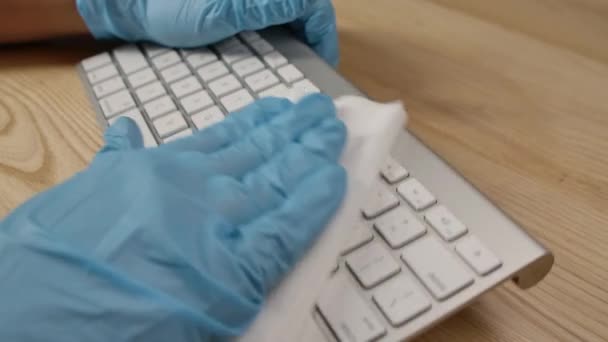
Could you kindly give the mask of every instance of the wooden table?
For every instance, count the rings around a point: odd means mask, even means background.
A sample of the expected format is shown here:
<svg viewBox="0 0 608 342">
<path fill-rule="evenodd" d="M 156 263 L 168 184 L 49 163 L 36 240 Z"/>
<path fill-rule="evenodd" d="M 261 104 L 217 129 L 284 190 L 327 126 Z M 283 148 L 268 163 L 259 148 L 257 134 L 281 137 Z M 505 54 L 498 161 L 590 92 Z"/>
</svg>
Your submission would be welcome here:
<svg viewBox="0 0 608 342">
<path fill-rule="evenodd" d="M 410 129 L 555 253 L 557 263 L 548 277 L 536 288 L 524 292 L 508 284 L 482 297 L 479 301 L 421 337 L 420 341 L 599 341 L 608 339 L 608 154 L 608 2 L 600 0 L 520 0 L 498 1 L 472 0 L 338 0 L 337 5 L 342 52 L 341 72 L 374 98 L 384 100 L 399 98 L 406 102 L 411 116 Z M 77 61 L 103 48 L 72 42 L 0 47 L 0 217 L 34 194 L 61 181 L 84 167 L 101 144 L 100 132 L 73 67 Z"/>
</svg>

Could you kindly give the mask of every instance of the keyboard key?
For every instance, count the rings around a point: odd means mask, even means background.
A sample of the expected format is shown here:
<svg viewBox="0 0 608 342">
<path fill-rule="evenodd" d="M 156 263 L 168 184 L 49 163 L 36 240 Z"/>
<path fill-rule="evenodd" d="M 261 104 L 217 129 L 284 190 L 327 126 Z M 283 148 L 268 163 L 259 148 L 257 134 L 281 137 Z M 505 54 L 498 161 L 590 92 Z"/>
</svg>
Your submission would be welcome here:
<svg viewBox="0 0 608 342">
<path fill-rule="evenodd" d="M 230 37 L 219 42 L 214 45 L 215 49 L 219 51 L 220 53 L 225 52 L 234 48 L 238 47 L 243 46 L 243 45 L 239 39 L 235 37 Z"/>
<path fill-rule="evenodd" d="M 215 62 L 200 68 L 197 71 L 199 75 L 204 82 L 208 82 L 214 79 L 229 73 L 228 68 L 220 61 Z"/>
<path fill-rule="evenodd" d="M 277 71 L 283 80 L 287 83 L 291 83 L 300 79 L 303 78 L 303 75 L 300 70 L 299 70 L 294 66 L 292 64 L 288 64 L 288 65 L 282 67 L 277 70 Z"/>
<path fill-rule="evenodd" d="M 227 75 L 223 77 L 212 82 L 208 84 L 208 88 L 212 91 L 215 96 L 218 97 L 222 96 L 242 87 L 240 83 L 233 75 Z"/>
<path fill-rule="evenodd" d="M 87 76 L 91 84 L 94 84 L 105 80 L 118 75 L 118 71 L 116 67 L 112 64 L 110 64 L 96 69 L 88 73 Z"/>
<path fill-rule="evenodd" d="M 359 281 L 363 287 L 368 289 L 375 286 L 399 272 L 400 270 L 399 264 L 396 262 L 388 251 L 378 243 L 370 243 L 354 251 L 346 256 L 346 264 L 351 271 Z"/>
<path fill-rule="evenodd" d="M 171 83 L 182 78 L 191 74 L 190 69 L 183 63 L 179 63 L 165 69 L 161 72 L 161 76 L 166 83 Z"/>
<path fill-rule="evenodd" d="M 383 186 L 377 185 L 375 190 L 372 192 L 371 197 L 367 201 L 367 205 L 362 209 L 363 214 L 367 219 L 371 219 L 375 218 L 384 213 L 398 206 L 399 204 L 399 200 L 393 193 L 389 191 Z"/>
<path fill-rule="evenodd" d="M 261 91 L 261 90 L 269 87 L 279 83 L 279 79 L 269 70 L 267 69 L 247 77 L 246 76 L 245 81 L 252 91 L 257 92 Z"/>
<path fill-rule="evenodd" d="M 384 179 L 390 184 L 394 184 L 399 182 L 403 180 L 409 176 L 409 172 L 395 160 L 390 157 L 385 161 L 385 163 L 381 170 L 381 174 Z"/>
<path fill-rule="evenodd" d="M 132 119 L 136 124 L 139 128 L 142 135 L 143 141 L 144 146 L 148 148 L 158 146 L 157 142 L 144 119 L 142 115 L 137 108 L 131 110 L 121 114 L 120 115 L 109 120 L 109 124 L 112 125 L 120 117 L 128 117 Z"/>
<path fill-rule="evenodd" d="M 271 68 L 275 69 L 288 63 L 287 59 L 280 53 L 278 51 L 274 51 L 267 54 L 263 57 L 265 61 Z"/>
<path fill-rule="evenodd" d="M 106 118 L 109 118 L 113 116 L 129 109 L 136 106 L 135 102 L 130 94 L 127 90 L 123 90 L 118 92 L 114 94 L 101 99 L 99 103 Z"/>
<path fill-rule="evenodd" d="M 163 139 L 163 142 L 166 143 L 190 136 L 193 133 L 191 129 L 186 129 L 182 131 L 172 135 L 167 138 Z"/>
<path fill-rule="evenodd" d="M 195 52 L 189 53 L 186 59 L 192 68 L 197 68 L 215 61 L 219 58 L 211 51 L 203 48 Z"/>
<path fill-rule="evenodd" d="M 431 308 L 431 303 L 429 299 L 415 283 L 412 279 L 404 275 L 399 275 L 381 286 L 373 295 L 373 300 L 393 326 L 397 327 L 418 316 Z"/>
<path fill-rule="evenodd" d="M 301 95 L 299 96 L 304 96 L 309 94 L 318 93 L 320 92 L 320 89 L 314 85 L 311 81 L 307 79 L 303 79 L 293 84 L 293 88 Z"/>
<path fill-rule="evenodd" d="M 162 95 L 165 95 L 166 93 L 164 86 L 158 81 L 157 81 L 137 89 L 135 92 L 140 102 L 143 103 L 156 98 Z"/>
<path fill-rule="evenodd" d="M 117 76 L 117 77 L 112 78 L 97 84 L 93 86 L 93 90 L 98 99 L 99 98 L 104 97 L 119 90 L 126 88 L 125 84 L 121 77 Z"/>
<path fill-rule="evenodd" d="M 142 53 L 137 46 L 133 45 L 128 45 L 117 48 L 113 52 L 115 58 L 122 70 L 125 74 L 129 74 L 142 69 L 148 67 L 148 63 Z"/>
<path fill-rule="evenodd" d="M 201 89 L 202 89 L 202 86 L 198 80 L 194 76 L 190 76 L 180 81 L 178 81 L 170 85 L 170 87 L 174 95 L 178 98 L 180 98 L 184 96 L 192 93 Z"/>
<path fill-rule="evenodd" d="M 102 53 L 95 56 L 90 57 L 82 61 L 82 66 L 85 71 L 92 71 L 92 70 L 110 63 L 113 61 L 108 53 Z"/>
<path fill-rule="evenodd" d="M 221 56 L 224 61 L 229 65 L 241 60 L 249 57 L 253 55 L 251 51 L 245 46 L 244 45 L 240 45 L 221 53 Z"/>
<path fill-rule="evenodd" d="M 149 57 L 152 58 L 171 51 L 171 49 L 157 45 L 148 43 L 144 44 L 143 45 L 144 50 Z"/>
<path fill-rule="evenodd" d="M 487 275 L 501 266 L 502 262 L 487 248 L 482 243 L 477 237 L 471 235 L 466 237 L 456 244 L 455 249 L 458 254 L 464 259 L 466 263 L 474 269 L 476 273 L 483 276 Z"/>
<path fill-rule="evenodd" d="M 163 54 L 153 58 L 152 61 L 153 65 L 159 70 L 163 69 L 177 63 L 181 61 L 180 57 L 176 51 L 171 50 Z"/>
<path fill-rule="evenodd" d="M 250 74 L 260 70 L 264 68 L 264 65 L 257 57 L 253 56 L 240 61 L 235 63 L 232 67 L 234 71 L 238 76 L 243 77 Z"/>
<path fill-rule="evenodd" d="M 185 97 L 180 100 L 181 104 L 185 111 L 190 115 L 214 104 L 213 100 L 205 90 L 200 91 L 195 93 L 191 95 Z"/>
<path fill-rule="evenodd" d="M 416 241 L 406 247 L 402 254 L 403 260 L 422 282 L 437 300 L 445 300 L 473 283 L 473 278 L 466 269 L 442 244 L 438 239 L 429 236 Z"/>
<path fill-rule="evenodd" d="M 169 96 L 164 96 L 158 99 L 147 103 L 144 107 L 147 114 L 150 119 L 154 119 L 160 116 L 169 112 L 177 110 L 176 106 Z"/>
<path fill-rule="evenodd" d="M 340 278 L 333 278 L 324 289 L 317 303 L 317 307 L 320 313 L 335 334 L 339 341 L 344 342 L 369 342 L 374 341 L 385 334 L 386 331 L 372 310 L 349 282 Z"/>
<path fill-rule="evenodd" d="M 422 236 L 426 233 L 426 229 L 423 223 L 420 222 L 417 217 L 404 206 L 400 206 L 392 210 L 378 218 L 374 225 L 377 230 L 392 248 L 399 248 L 412 241 Z"/>
<path fill-rule="evenodd" d="M 261 92 L 258 95 L 259 98 L 270 97 L 288 98 L 291 94 L 291 92 L 289 88 L 285 85 L 281 83 L 268 89 Z"/>
<path fill-rule="evenodd" d="M 187 128 L 187 123 L 181 113 L 176 111 L 161 117 L 153 121 L 153 124 L 157 132 L 162 139 Z"/>
<path fill-rule="evenodd" d="M 269 53 L 273 51 L 274 50 L 273 46 L 263 39 L 259 39 L 249 43 L 252 48 L 260 55 L 264 55 Z"/>
<path fill-rule="evenodd" d="M 152 70 L 151 68 L 146 68 L 144 69 L 139 71 L 132 74 L 128 77 L 129 82 L 133 88 L 137 88 L 150 82 L 157 80 L 157 78 L 155 74 Z"/>
<path fill-rule="evenodd" d="M 445 207 L 441 205 L 430 209 L 424 215 L 425 219 L 439 234 L 445 241 L 452 241 L 467 233 L 467 227 Z"/>
<path fill-rule="evenodd" d="M 254 99 L 247 90 L 243 89 L 235 92 L 222 98 L 220 101 L 228 113 L 234 112 L 252 103 Z"/>
<path fill-rule="evenodd" d="M 373 235 L 370 229 L 366 223 L 361 222 L 356 225 L 353 228 L 349 233 L 349 238 L 345 245 L 342 249 L 341 255 L 345 255 L 362 246 L 368 243 L 373 240 Z"/>
<path fill-rule="evenodd" d="M 244 31 L 239 34 L 240 37 L 247 42 L 252 42 L 261 39 L 261 37 L 257 32 L 253 31 Z"/>
<path fill-rule="evenodd" d="M 198 130 L 202 130 L 210 126 L 223 120 L 224 116 L 223 112 L 217 106 L 213 106 L 213 107 L 196 114 L 191 117 L 192 121 Z"/>
<path fill-rule="evenodd" d="M 398 186 L 397 191 L 409 204 L 413 208 L 418 211 L 426 209 L 436 203 L 436 199 L 417 179 L 410 178 L 410 179 L 402 183 Z"/>
</svg>

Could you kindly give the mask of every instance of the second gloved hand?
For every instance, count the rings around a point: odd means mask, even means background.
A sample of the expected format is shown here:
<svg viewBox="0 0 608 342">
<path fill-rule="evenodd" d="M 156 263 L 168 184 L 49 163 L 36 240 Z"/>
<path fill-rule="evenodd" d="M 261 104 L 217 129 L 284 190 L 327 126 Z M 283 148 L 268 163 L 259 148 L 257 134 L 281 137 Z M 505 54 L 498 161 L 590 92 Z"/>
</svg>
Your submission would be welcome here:
<svg viewBox="0 0 608 342">
<path fill-rule="evenodd" d="M 106 145 L 88 168 L 65 183 L 37 196 L 19 208 L 0 223 L 0 341 L 147 341 L 210 341 L 241 334 L 259 311 L 267 294 L 301 257 L 336 211 L 345 193 L 346 174 L 338 162 L 345 140 L 345 126 L 336 117 L 332 99 L 314 94 L 295 105 L 286 100 L 264 99 L 227 118 L 222 122 L 192 136 L 152 149 L 142 149 L 141 134 L 129 119 L 120 119 L 106 131 Z"/>
<path fill-rule="evenodd" d="M 130 41 L 146 40 L 174 47 L 195 47 L 209 44 L 243 31 L 261 29 L 269 26 L 290 23 L 296 30 L 298 35 L 329 63 L 336 67 L 339 59 L 335 12 L 330 0 L 143 0 L 76 0 L 79 11 L 93 35 L 99 38 L 118 38 Z"/>
</svg>

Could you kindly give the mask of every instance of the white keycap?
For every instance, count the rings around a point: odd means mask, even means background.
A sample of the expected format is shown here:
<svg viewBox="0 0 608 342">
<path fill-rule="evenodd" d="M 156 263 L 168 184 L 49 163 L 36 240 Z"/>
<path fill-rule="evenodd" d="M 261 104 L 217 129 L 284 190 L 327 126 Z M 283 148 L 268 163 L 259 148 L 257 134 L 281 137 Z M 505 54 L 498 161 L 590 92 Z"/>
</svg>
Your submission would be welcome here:
<svg viewBox="0 0 608 342">
<path fill-rule="evenodd" d="M 238 61 L 249 57 L 252 56 L 252 52 L 245 46 L 241 45 L 234 48 L 233 48 L 221 53 L 221 56 L 224 61 L 229 65 L 234 63 Z"/>
<path fill-rule="evenodd" d="M 149 57 L 152 58 L 168 52 L 172 50 L 171 49 L 153 44 L 152 44 L 147 43 L 143 45 L 144 50 Z"/>
<path fill-rule="evenodd" d="M 368 289 L 373 287 L 400 271 L 399 265 L 385 248 L 378 243 L 370 243 L 354 251 L 346 256 L 346 264 L 351 271 L 359 281 L 363 287 Z"/>
<path fill-rule="evenodd" d="M 170 85 L 171 90 L 178 99 L 184 96 L 192 93 L 201 89 L 202 89 L 202 86 L 198 80 L 194 76 L 190 76 L 180 81 L 178 81 Z"/>
<path fill-rule="evenodd" d="M 265 61 L 270 67 L 275 69 L 288 63 L 287 59 L 280 53 L 278 51 L 274 51 L 267 54 L 263 57 Z"/>
<path fill-rule="evenodd" d="M 252 91 L 257 92 L 276 84 L 279 83 L 279 79 L 269 70 L 267 69 L 247 77 L 246 76 L 245 81 Z"/>
<path fill-rule="evenodd" d="M 88 58 L 82 61 L 82 65 L 84 70 L 87 71 L 92 71 L 92 70 L 110 63 L 112 62 L 110 55 L 107 53 L 102 53 Z"/>
<path fill-rule="evenodd" d="M 189 55 L 186 58 L 187 62 L 191 65 L 192 68 L 197 68 L 215 61 L 219 58 L 211 51 L 207 49 L 198 51 L 187 54 Z"/>
<path fill-rule="evenodd" d="M 117 77 L 112 78 L 97 84 L 93 88 L 94 94 L 99 98 L 104 97 L 116 91 L 126 88 L 125 84 L 121 77 L 117 76 Z"/>
<path fill-rule="evenodd" d="M 303 79 L 293 84 L 293 88 L 302 96 L 315 93 L 319 93 L 320 89 L 314 85 L 311 81 L 307 79 Z"/>
<path fill-rule="evenodd" d="M 181 61 L 180 57 L 176 51 L 170 50 L 170 51 L 158 56 L 153 58 L 152 62 L 157 69 L 160 70 L 170 66 L 177 63 Z"/>
<path fill-rule="evenodd" d="M 94 84 L 107 79 L 118 75 L 118 71 L 116 67 L 112 64 L 110 64 L 96 69 L 88 73 L 87 76 L 91 84 Z"/>
<path fill-rule="evenodd" d="M 129 74 L 142 69 L 148 67 L 148 63 L 142 53 L 137 46 L 133 45 L 128 45 L 117 48 L 113 52 L 114 56 L 121 68 L 125 74 Z"/>
<path fill-rule="evenodd" d="M 264 64 L 260 61 L 258 57 L 253 56 L 235 63 L 232 67 L 235 72 L 238 76 L 243 77 L 250 74 L 260 70 L 264 68 Z"/>
<path fill-rule="evenodd" d="M 224 116 L 223 112 L 216 106 L 214 106 L 192 116 L 191 119 L 197 129 L 202 130 L 210 126 L 223 120 Z"/>
<path fill-rule="evenodd" d="M 157 80 L 157 78 L 155 74 L 150 67 L 145 69 L 141 70 L 132 74 L 128 77 L 129 82 L 133 88 L 137 88 L 150 82 Z"/>
<path fill-rule="evenodd" d="M 164 86 L 158 81 L 157 81 L 137 89 L 135 92 L 140 102 L 143 103 L 156 98 L 162 95 L 166 94 Z"/>
<path fill-rule="evenodd" d="M 365 217 L 369 219 L 372 219 L 398 206 L 399 204 L 399 200 L 393 193 L 389 191 L 383 186 L 377 185 L 374 190 L 370 195 L 370 198 L 367 199 L 367 203 L 362 211 Z"/>
<path fill-rule="evenodd" d="M 281 83 L 268 89 L 261 92 L 258 95 L 259 98 L 270 97 L 288 98 L 290 96 L 291 92 L 289 88 L 285 85 Z"/>
<path fill-rule="evenodd" d="M 250 46 L 260 55 L 264 55 L 269 53 L 274 50 L 273 46 L 263 39 L 259 39 L 254 41 L 250 42 Z"/>
<path fill-rule="evenodd" d="M 161 72 L 161 76 L 166 83 L 171 83 L 182 78 L 191 74 L 189 68 L 183 63 L 179 63 L 165 69 Z"/>
<path fill-rule="evenodd" d="M 144 108 L 149 118 L 154 119 L 160 116 L 169 112 L 177 110 L 176 106 L 169 96 L 164 96 L 158 99 L 147 103 Z"/>
<path fill-rule="evenodd" d="M 176 111 L 161 117 L 153 121 L 153 124 L 158 134 L 162 138 L 167 137 L 182 130 L 187 128 L 187 123 L 183 117 L 180 112 Z"/>
<path fill-rule="evenodd" d="M 208 88 L 212 91 L 215 96 L 218 97 L 222 96 L 242 87 L 240 83 L 233 75 L 227 75 L 223 77 L 212 82 L 208 84 Z"/>
<path fill-rule="evenodd" d="M 476 273 L 483 276 L 487 275 L 501 266 L 502 262 L 487 248 L 483 244 L 476 236 L 469 235 L 456 244 L 455 249 L 458 254 L 474 269 Z"/>
<path fill-rule="evenodd" d="M 429 236 L 418 240 L 407 246 L 402 254 L 402 258 L 437 300 L 444 300 L 458 292 L 473 283 L 473 279 L 465 267 L 457 261 L 454 255 L 445 248 L 437 238 Z"/>
<path fill-rule="evenodd" d="M 166 143 L 190 136 L 193 133 L 191 129 L 186 129 L 182 131 L 172 135 L 164 139 L 163 140 L 164 143 Z"/>
<path fill-rule="evenodd" d="M 423 223 L 420 222 L 416 216 L 403 206 L 399 206 L 378 218 L 374 224 L 376 229 L 388 243 L 393 248 L 399 248 L 412 241 L 422 236 L 426 233 L 426 229 Z"/>
<path fill-rule="evenodd" d="M 214 45 L 215 48 L 221 53 L 243 45 L 239 39 L 235 37 L 231 37 L 223 40 L 215 44 Z"/>
<path fill-rule="evenodd" d="M 241 38 L 248 42 L 252 42 L 261 39 L 261 37 L 257 32 L 253 31 L 244 31 L 239 34 Z"/>
<path fill-rule="evenodd" d="M 415 283 L 412 279 L 405 275 L 399 275 L 381 286 L 376 290 L 373 296 L 374 301 L 393 326 L 399 326 L 406 322 L 411 320 L 431 308 L 431 303 L 429 299 Z"/>
<path fill-rule="evenodd" d="M 222 97 L 220 101 L 224 107 L 229 113 L 234 112 L 248 105 L 254 101 L 254 98 L 250 95 L 248 91 L 244 89 L 235 92 L 229 95 Z"/>
<path fill-rule="evenodd" d="M 385 163 L 381 170 L 381 175 L 388 183 L 393 184 L 397 183 L 401 181 L 409 176 L 409 172 L 395 160 L 390 157 L 385 161 Z"/>
<path fill-rule="evenodd" d="M 191 95 L 185 97 L 180 100 L 181 104 L 184 109 L 188 114 L 192 114 L 203 109 L 208 107 L 214 104 L 213 100 L 205 90 L 201 90 Z"/>
<path fill-rule="evenodd" d="M 277 70 L 277 71 L 283 80 L 288 83 L 291 83 L 300 79 L 303 78 L 303 75 L 300 70 L 299 70 L 294 66 L 292 64 L 288 64 L 288 65 L 282 67 Z"/>
<path fill-rule="evenodd" d="M 345 255 L 360 247 L 373 240 L 373 235 L 370 229 L 366 223 L 360 222 L 350 230 L 348 232 L 349 237 L 342 249 L 341 255 Z"/>
<path fill-rule="evenodd" d="M 215 62 L 207 65 L 198 69 L 197 71 L 199 75 L 204 82 L 208 82 L 214 79 L 224 75 L 228 74 L 229 72 L 228 68 L 220 60 Z"/>
<path fill-rule="evenodd" d="M 113 116 L 129 109 L 136 106 L 135 102 L 130 94 L 127 90 L 123 90 L 118 92 L 114 94 L 101 99 L 99 103 L 106 118 L 109 118 Z"/>
<path fill-rule="evenodd" d="M 437 199 L 416 179 L 411 178 L 400 184 L 397 189 L 398 193 L 406 200 L 411 207 L 418 211 L 423 210 L 435 204 Z"/>
<path fill-rule="evenodd" d="M 109 123 L 112 124 L 120 117 L 128 117 L 132 119 L 136 124 L 139 128 L 142 135 L 143 141 L 144 146 L 149 148 L 158 146 L 156 141 L 147 124 L 143 118 L 142 114 L 136 108 L 121 114 L 120 115 L 109 120 Z"/>
<path fill-rule="evenodd" d="M 317 302 L 317 308 L 328 324 L 341 342 L 369 342 L 374 341 L 385 334 L 386 331 L 379 320 L 363 298 L 357 293 L 352 284 L 340 277 L 337 277 L 330 280 L 327 285 L 323 290 Z"/>
<path fill-rule="evenodd" d="M 467 229 L 465 225 L 449 211 L 446 207 L 440 205 L 432 208 L 425 212 L 425 219 L 439 234 L 445 241 L 453 241 L 466 233 Z"/>
</svg>

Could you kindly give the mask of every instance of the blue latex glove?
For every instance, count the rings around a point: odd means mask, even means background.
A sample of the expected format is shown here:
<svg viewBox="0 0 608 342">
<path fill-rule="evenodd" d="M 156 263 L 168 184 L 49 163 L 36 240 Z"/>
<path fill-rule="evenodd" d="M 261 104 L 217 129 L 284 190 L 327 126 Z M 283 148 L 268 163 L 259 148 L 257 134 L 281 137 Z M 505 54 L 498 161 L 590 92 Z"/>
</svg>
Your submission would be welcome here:
<svg viewBox="0 0 608 342">
<path fill-rule="evenodd" d="M 346 175 L 337 162 L 345 141 L 345 126 L 336 117 L 332 101 L 323 95 L 313 95 L 294 105 L 287 100 L 267 99 L 259 101 L 220 123 L 190 137 L 154 149 L 142 149 L 141 134 L 130 119 L 119 119 L 105 134 L 106 145 L 87 169 L 66 182 L 35 197 L 8 216 L 0 225 L 0 341 L 101 341 L 199 341 L 222 340 L 242 333 L 260 309 L 266 295 L 290 269 L 310 245 L 338 208 L 345 192 Z"/>
<path fill-rule="evenodd" d="M 228 37 L 245 30 L 256 30 L 274 25 L 290 23 L 298 35 L 329 63 L 336 67 L 339 59 L 335 12 L 330 0 L 128 0 L 76 0 L 79 11 L 93 35 L 99 38 L 118 38 L 130 41 L 147 40 L 174 47 L 194 47 L 208 44 Z"/>
</svg>

